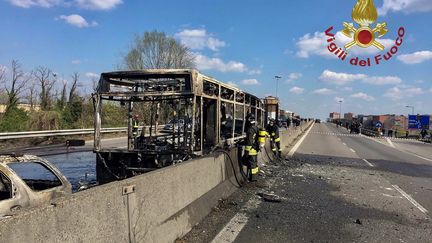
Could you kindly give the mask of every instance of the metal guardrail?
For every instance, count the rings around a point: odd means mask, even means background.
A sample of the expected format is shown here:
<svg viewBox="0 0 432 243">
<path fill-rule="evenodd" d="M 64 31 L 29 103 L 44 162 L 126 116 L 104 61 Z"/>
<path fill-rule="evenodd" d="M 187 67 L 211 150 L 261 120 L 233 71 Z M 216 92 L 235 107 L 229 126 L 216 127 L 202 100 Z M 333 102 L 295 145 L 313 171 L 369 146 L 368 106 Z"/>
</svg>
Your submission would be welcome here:
<svg viewBox="0 0 432 243">
<path fill-rule="evenodd" d="M 0 140 L 15 139 L 25 138 L 44 137 L 62 136 L 79 135 L 91 134 L 94 133 L 94 129 L 69 129 L 67 130 L 54 130 L 40 131 L 18 132 L 12 132 L 0 133 Z M 124 132 L 128 131 L 126 127 L 121 127 L 119 128 L 105 128 L 100 131 L 103 133 Z"/>
<path fill-rule="evenodd" d="M 90 128 L 91 129 L 79 129 L 57 130 L 34 131 L 22 132 L 12 132 L 0 133 L 0 140 L 15 139 L 27 138 L 44 137 L 64 136 L 79 135 L 92 134 L 94 133 L 94 129 Z M 101 129 L 101 133 L 108 133 L 125 132 L 127 131 L 127 127 L 119 127 L 115 128 L 105 128 Z M 159 129 L 163 128 L 164 125 L 159 125 L 158 128 Z M 150 126 L 146 126 L 143 128 L 147 128 Z"/>
</svg>

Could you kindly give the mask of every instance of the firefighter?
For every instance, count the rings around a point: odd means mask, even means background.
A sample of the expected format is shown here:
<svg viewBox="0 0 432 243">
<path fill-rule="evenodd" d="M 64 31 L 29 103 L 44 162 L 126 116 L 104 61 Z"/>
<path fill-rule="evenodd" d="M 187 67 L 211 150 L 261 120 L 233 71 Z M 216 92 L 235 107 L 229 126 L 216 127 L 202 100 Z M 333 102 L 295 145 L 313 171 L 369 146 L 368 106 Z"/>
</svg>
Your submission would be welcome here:
<svg viewBox="0 0 432 243">
<path fill-rule="evenodd" d="M 282 150 L 280 144 L 281 138 L 280 140 L 279 132 L 279 128 L 274 119 L 272 117 L 269 121 L 269 123 L 266 128 L 267 133 L 270 138 L 271 146 L 273 153 L 280 158 L 282 157 L 281 154 Z"/>
<path fill-rule="evenodd" d="M 132 135 L 135 142 L 136 140 L 137 139 L 139 134 L 138 135 L 139 125 L 139 116 L 136 114 L 135 114 L 132 121 Z"/>
<path fill-rule="evenodd" d="M 258 174 L 259 170 L 257 158 L 258 153 L 259 149 L 259 143 L 258 139 L 259 135 L 259 130 L 257 126 L 256 125 L 255 116 L 251 114 L 249 115 L 248 116 L 248 121 L 249 125 L 247 131 L 246 130 L 245 149 L 245 165 L 246 165 L 248 169 L 249 181 L 256 181 L 257 179 Z"/>
</svg>

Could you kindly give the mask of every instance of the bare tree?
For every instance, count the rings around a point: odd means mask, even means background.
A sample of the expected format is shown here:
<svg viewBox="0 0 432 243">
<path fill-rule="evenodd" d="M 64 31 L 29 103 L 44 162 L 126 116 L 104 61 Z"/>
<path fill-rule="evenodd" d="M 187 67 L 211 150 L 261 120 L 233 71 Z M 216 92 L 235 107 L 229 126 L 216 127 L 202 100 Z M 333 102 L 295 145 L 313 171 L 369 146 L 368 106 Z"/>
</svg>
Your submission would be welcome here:
<svg viewBox="0 0 432 243">
<path fill-rule="evenodd" d="M 7 77 L 6 79 L 6 74 L 7 70 L 6 67 L 0 65 L 0 105 L 3 104 L 5 104 L 7 101 L 7 96 L 5 91 L 4 88 L 6 85 Z"/>
<path fill-rule="evenodd" d="M 5 66 L 0 65 L 0 94 L 4 92 L 4 88 L 2 87 L 5 87 L 6 81 L 6 70 L 7 70 Z"/>
<path fill-rule="evenodd" d="M 150 69 L 169 68 L 193 68 L 195 65 L 195 57 L 186 46 L 182 44 L 175 39 L 166 35 L 164 32 L 152 31 L 154 32 L 145 32 L 143 36 L 136 36 L 131 48 L 124 58 L 124 63 L 127 69 L 132 70 Z"/>
<path fill-rule="evenodd" d="M 20 64 L 17 60 L 12 60 L 11 71 L 11 78 L 8 82 L 4 76 L 4 72 L 1 79 L 4 80 L 6 93 L 7 95 L 7 105 L 6 114 L 12 107 L 16 107 L 19 101 L 19 97 L 23 90 L 26 83 L 29 79 L 25 74 Z"/>
<path fill-rule="evenodd" d="M 69 103 L 73 102 L 76 97 L 78 97 L 77 89 L 79 84 L 78 85 L 79 77 L 79 73 L 75 72 L 76 73 L 73 73 L 71 77 L 72 79 L 72 84 L 70 88 L 69 95 Z"/>
<path fill-rule="evenodd" d="M 53 87 L 55 83 L 55 75 L 51 71 L 51 70 L 46 67 L 45 67 L 39 66 L 41 67 L 37 67 L 33 73 L 33 75 L 38 83 L 40 87 L 40 99 L 41 109 L 44 110 L 48 110 L 51 108 L 52 102 L 51 92 Z"/>
<path fill-rule="evenodd" d="M 65 108 L 64 107 L 66 103 L 67 97 L 66 98 L 67 86 L 67 80 L 63 79 L 62 82 L 62 87 L 60 99 L 58 101 L 57 105 L 61 110 Z"/>
<path fill-rule="evenodd" d="M 27 95 L 26 98 L 30 106 L 30 109 L 33 110 L 35 105 L 37 101 L 36 93 L 37 91 L 36 83 L 34 79 L 33 78 L 30 82 L 30 86 L 29 84 L 27 91 Z"/>
<path fill-rule="evenodd" d="M 95 77 L 91 77 L 92 87 L 92 92 L 95 93 L 96 93 L 98 88 L 99 82 L 99 78 Z"/>
</svg>

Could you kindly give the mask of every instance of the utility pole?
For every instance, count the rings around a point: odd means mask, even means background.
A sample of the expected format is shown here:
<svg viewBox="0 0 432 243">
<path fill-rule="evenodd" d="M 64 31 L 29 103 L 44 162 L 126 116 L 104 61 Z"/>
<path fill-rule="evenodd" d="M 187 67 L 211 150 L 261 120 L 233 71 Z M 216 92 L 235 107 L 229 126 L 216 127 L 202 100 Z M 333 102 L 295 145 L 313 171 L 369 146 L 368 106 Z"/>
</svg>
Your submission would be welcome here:
<svg viewBox="0 0 432 243">
<path fill-rule="evenodd" d="M 410 114 L 415 115 L 414 110 L 414 106 L 411 106 L 407 105 L 406 108 L 411 108 L 412 109 L 412 113 Z"/>
<path fill-rule="evenodd" d="M 278 87 L 279 81 L 282 77 L 278 75 L 275 76 L 276 82 L 276 98 L 278 98 Z"/>
</svg>

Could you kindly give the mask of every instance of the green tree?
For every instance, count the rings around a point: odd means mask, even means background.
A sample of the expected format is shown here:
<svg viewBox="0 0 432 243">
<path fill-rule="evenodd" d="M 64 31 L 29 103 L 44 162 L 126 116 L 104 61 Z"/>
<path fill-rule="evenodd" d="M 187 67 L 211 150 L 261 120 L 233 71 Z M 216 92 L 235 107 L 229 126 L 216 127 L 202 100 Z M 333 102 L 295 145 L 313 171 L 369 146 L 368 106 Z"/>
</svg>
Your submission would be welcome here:
<svg viewBox="0 0 432 243">
<path fill-rule="evenodd" d="M 62 116 L 63 123 L 63 127 L 68 128 L 79 128 L 80 126 L 79 122 L 78 122 L 81 117 L 83 110 L 83 100 L 81 97 L 75 96 L 73 100 L 69 102 L 68 103 L 63 111 L 61 112 Z"/>
<path fill-rule="evenodd" d="M 28 118 L 28 114 L 24 110 L 11 106 L 6 112 L 0 122 L 0 131 L 3 132 L 14 132 L 25 131 L 27 128 Z"/>
</svg>

